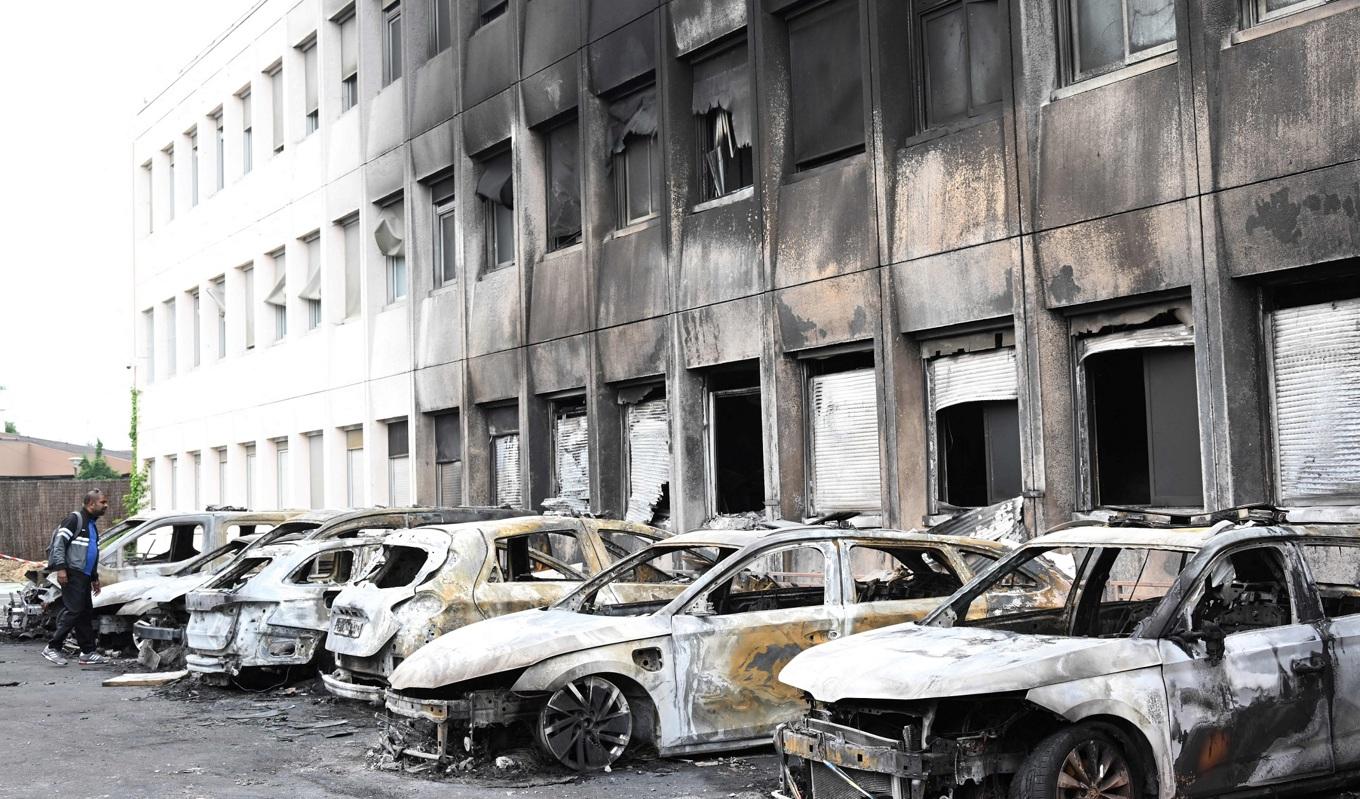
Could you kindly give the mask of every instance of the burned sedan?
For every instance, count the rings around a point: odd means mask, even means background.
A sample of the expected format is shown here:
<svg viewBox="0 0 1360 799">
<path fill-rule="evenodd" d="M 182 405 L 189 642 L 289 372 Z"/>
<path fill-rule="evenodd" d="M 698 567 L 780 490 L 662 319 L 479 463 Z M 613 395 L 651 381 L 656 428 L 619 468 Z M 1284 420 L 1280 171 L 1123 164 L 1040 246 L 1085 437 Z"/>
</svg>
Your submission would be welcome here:
<svg viewBox="0 0 1360 799">
<path fill-rule="evenodd" d="M 453 724 L 467 743 L 498 735 L 507 725 L 528 726 L 543 750 L 570 768 L 584 771 L 608 767 L 633 741 L 653 742 L 663 756 L 736 748 L 766 742 L 775 725 L 796 717 L 803 708 L 800 692 L 776 681 L 778 670 L 801 650 L 851 633 L 922 616 L 1007 549 L 992 542 L 907 533 L 798 526 L 773 530 L 691 532 L 658 543 L 627 557 L 549 609 L 526 611 L 464 627 L 442 636 L 407 658 L 392 674 L 386 705 L 391 714 L 434 723 L 437 751 L 425 755 L 444 756 Z M 1007 601 L 1022 607 L 1043 607 L 1062 593 L 1063 577 L 1039 565 L 1035 579 L 1012 589 Z M 425 723 L 405 723 L 416 734 Z"/>
<path fill-rule="evenodd" d="M 947 600 L 923 622 L 890 627 L 844 639 L 801 655 L 782 670 L 781 680 L 811 697 L 806 717 L 777 730 L 784 796 L 792 799 L 934 797 L 1191 797 L 1265 793 L 1354 775 L 1360 766 L 1360 716 L 1353 699 L 1360 685 L 1360 528 L 1344 525 L 1301 525 L 1224 521 L 1211 528 L 1163 529 L 1075 527 L 1036 538 Z M 1073 563 L 1076 577 L 1060 606 L 1040 610 L 1016 608 L 996 599 L 1029 579 L 1027 571 L 1047 562 Z"/>
<path fill-rule="evenodd" d="M 549 515 L 399 531 L 388 538 L 364 579 L 341 592 L 332 609 L 327 646 L 334 655 L 336 671 L 322 676 L 330 692 L 349 698 L 381 703 L 387 678 L 395 666 L 438 635 L 487 618 L 551 604 L 618 559 L 664 537 L 668 533 L 646 525 L 622 521 Z"/>
</svg>

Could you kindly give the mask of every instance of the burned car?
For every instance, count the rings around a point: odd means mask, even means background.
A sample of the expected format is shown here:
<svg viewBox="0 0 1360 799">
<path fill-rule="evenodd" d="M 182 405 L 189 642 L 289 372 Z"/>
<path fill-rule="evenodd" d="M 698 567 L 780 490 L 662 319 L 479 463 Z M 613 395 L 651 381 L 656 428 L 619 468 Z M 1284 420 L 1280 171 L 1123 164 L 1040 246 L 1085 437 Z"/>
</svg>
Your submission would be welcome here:
<svg viewBox="0 0 1360 799">
<path fill-rule="evenodd" d="M 1263 795 L 1309 782 L 1327 783 L 1360 768 L 1360 714 L 1351 698 L 1360 690 L 1360 663 L 1353 655 L 1360 636 L 1360 526 L 1287 524 L 1236 519 L 1198 528 L 1073 527 L 1036 538 L 948 599 L 920 624 L 905 624 L 857 635 L 802 654 L 781 671 L 781 681 L 811 697 L 809 713 L 776 732 L 785 798 L 845 797 L 1143 797 Z M 1037 565 L 1071 563 L 1076 576 L 1059 606 L 1020 609 L 1000 600 Z"/>
<path fill-rule="evenodd" d="M 500 734 L 507 725 L 528 726 L 544 751 L 570 768 L 583 771 L 607 767 L 634 742 L 651 742 L 663 756 L 743 747 L 767 742 L 776 724 L 796 718 L 803 708 L 800 692 L 776 681 L 778 670 L 800 651 L 851 633 L 924 616 L 976 573 L 1009 551 L 1004 544 L 912 533 L 799 526 L 745 531 L 696 531 L 658 542 L 623 559 L 548 609 L 526 611 L 474 624 L 443 635 L 405 659 L 392 673 L 385 706 L 415 734 L 426 721 L 434 724 L 435 752 L 406 747 L 407 752 L 444 757 L 453 724 L 466 741 Z M 1034 580 L 1014 588 L 1006 601 L 1019 607 L 1046 607 L 1063 592 L 1064 578 L 1055 570 L 1036 563 Z"/>
<path fill-rule="evenodd" d="M 668 533 L 643 524 L 613 520 L 547 515 L 535 517 L 398 531 L 383 542 L 382 553 L 363 580 L 341 592 L 332 609 L 327 646 L 334 655 L 336 672 L 322 675 L 328 689 L 341 697 L 381 703 L 388 676 L 403 660 L 440 634 L 487 618 L 551 604 L 618 559 L 663 538 Z"/>
</svg>

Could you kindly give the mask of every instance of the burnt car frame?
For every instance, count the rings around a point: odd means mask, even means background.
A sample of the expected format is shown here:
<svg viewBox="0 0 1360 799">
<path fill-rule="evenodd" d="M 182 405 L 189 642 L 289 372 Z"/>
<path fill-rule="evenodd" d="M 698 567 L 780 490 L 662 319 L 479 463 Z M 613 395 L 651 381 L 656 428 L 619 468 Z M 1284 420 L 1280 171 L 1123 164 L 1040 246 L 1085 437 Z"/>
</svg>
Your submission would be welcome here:
<svg viewBox="0 0 1360 799">
<path fill-rule="evenodd" d="M 1078 526 L 1034 539 L 948 600 L 926 620 L 851 637 L 795 658 L 780 677 L 812 698 L 809 713 L 774 734 L 781 760 L 782 798 L 920 797 L 1182 797 L 1260 795 L 1348 781 L 1360 773 L 1360 713 L 1352 701 L 1360 684 L 1360 527 L 1348 525 L 1270 525 L 1221 523 L 1211 528 L 1167 530 Z M 987 595 L 1022 564 L 1065 553 L 1072 556 L 1077 578 L 1059 610 L 1021 613 L 981 609 Z"/>
<path fill-rule="evenodd" d="M 698 531 L 670 538 L 624 559 L 548 609 L 518 613 L 455 630 L 416 652 L 393 672 L 386 705 L 392 715 L 435 723 L 435 751 L 406 746 L 406 753 L 439 758 L 446 755 L 451 725 L 466 731 L 465 740 L 493 734 L 511 724 L 527 722 L 544 750 L 568 767 L 583 771 L 608 767 L 635 739 L 653 743 L 663 757 L 764 744 L 777 723 L 795 718 L 803 707 L 800 692 L 776 681 L 778 670 L 800 651 L 843 635 L 926 615 L 945 596 L 1009 550 L 994 542 L 889 531 L 867 531 L 802 526 L 750 531 Z M 1030 585 L 1018 589 L 1009 601 L 1042 606 L 1063 578 L 1046 567 Z"/>
</svg>

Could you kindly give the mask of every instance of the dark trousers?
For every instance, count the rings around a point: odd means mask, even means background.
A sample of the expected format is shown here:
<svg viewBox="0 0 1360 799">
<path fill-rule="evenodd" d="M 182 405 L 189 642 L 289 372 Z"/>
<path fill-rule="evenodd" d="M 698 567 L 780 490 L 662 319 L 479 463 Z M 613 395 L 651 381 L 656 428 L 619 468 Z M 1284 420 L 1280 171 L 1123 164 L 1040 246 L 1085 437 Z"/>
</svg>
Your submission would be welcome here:
<svg viewBox="0 0 1360 799">
<path fill-rule="evenodd" d="M 93 627 L 93 617 L 91 583 L 91 577 L 76 569 L 68 569 L 67 580 L 62 589 L 62 597 L 63 609 L 59 616 L 56 630 L 50 642 L 52 649 L 60 650 L 67 636 L 74 631 L 76 639 L 82 653 L 94 653 L 96 646 L 96 637 Z"/>
</svg>

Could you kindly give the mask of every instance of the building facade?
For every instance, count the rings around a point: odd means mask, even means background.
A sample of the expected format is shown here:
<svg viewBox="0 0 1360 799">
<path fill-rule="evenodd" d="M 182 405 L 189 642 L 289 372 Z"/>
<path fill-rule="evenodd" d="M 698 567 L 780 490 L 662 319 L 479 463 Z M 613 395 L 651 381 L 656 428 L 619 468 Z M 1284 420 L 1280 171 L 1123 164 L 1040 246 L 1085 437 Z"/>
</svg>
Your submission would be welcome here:
<svg viewBox="0 0 1360 799">
<path fill-rule="evenodd" d="M 159 507 L 222 501 L 258 507 L 466 502 L 573 507 L 692 527 L 714 512 L 758 511 L 791 518 L 858 509 L 904 527 L 1022 493 L 1035 527 L 1067 521 L 1103 504 L 1212 509 L 1247 503 L 1330 504 L 1360 497 L 1360 1 L 1336 0 L 264 0 L 141 111 L 136 141 L 138 384 L 144 390 L 141 439 Z"/>
</svg>

